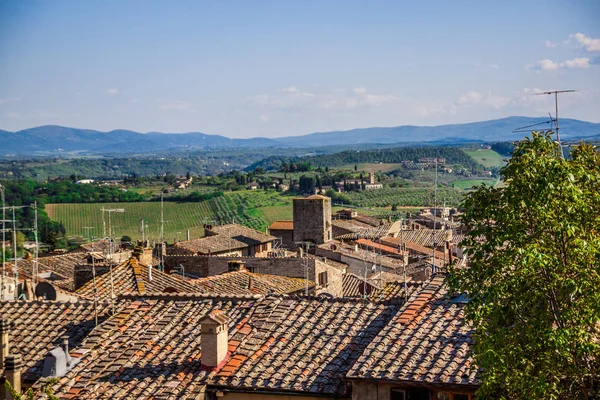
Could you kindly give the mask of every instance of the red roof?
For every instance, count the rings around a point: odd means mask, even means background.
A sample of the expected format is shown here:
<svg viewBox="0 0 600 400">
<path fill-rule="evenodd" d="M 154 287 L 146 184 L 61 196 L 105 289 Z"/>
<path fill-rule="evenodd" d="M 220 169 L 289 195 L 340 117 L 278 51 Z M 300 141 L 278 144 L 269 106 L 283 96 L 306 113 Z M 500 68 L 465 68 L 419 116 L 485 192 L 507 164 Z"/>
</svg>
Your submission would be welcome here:
<svg viewBox="0 0 600 400">
<path fill-rule="evenodd" d="M 269 230 L 290 230 L 290 231 L 294 229 L 293 221 L 289 220 L 278 220 L 269 226 Z"/>
</svg>

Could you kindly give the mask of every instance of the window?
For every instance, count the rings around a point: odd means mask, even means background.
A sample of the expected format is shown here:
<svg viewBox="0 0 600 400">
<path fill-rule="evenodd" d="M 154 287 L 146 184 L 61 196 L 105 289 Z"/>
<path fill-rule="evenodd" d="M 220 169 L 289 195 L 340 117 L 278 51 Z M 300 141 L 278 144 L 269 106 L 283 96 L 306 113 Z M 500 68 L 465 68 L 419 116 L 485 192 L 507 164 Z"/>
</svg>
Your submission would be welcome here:
<svg viewBox="0 0 600 400">
<path fill-rule="evenodd" d="M 390 394 L 390 400 L 406 400 L 405 394 L 406 395 L 405 391 L 401 389 L 396 389 L 392 388 Z"/>
<path fill-rule="evenodd" d="M 326 286 L 328 282 L 327 277 L 328 279 L 327 272 L 328 271 L 324 271 L 324 272 L 319 273 L 318 277 L 318 281 L 319 285 L 324 286 Z"/>
<path fill-rule="evenodd" d="M 437 392 L 435 398 L 435 400 L 471 400 L 473 399 L 473 395 L 461 393 L 441 392 Z"/>
</svg>

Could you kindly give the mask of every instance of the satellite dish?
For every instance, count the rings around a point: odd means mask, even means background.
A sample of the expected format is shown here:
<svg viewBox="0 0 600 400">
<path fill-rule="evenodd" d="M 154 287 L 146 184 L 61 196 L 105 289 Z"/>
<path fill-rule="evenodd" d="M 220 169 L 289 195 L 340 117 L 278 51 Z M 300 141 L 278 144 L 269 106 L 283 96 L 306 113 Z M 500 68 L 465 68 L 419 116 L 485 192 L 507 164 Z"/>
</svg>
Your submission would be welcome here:
<svg viewBox="0 0 600 400">
<path fill-rule="evenodd" d="M 337 246 L 334 244 L 333 243 L 330 247 L 330 249 L 334 251 L 337 250 Z"/>
<path fill-rule="evenodd" d="M 213 229 L 213 226 L 209 224 L 204 224 L 203 227 L 205 230 L 209 230 L 209 231 Z"/>
<path fill-rule="evenodd" d="M 40 297 L 46 300 L 56 300 L 57 296 L 57 294 L 55 288 L 50 284 L 46 282 L 41 282 L 36 286 L 35 293 L 36 298 L 40 298 Z"/>
</svg>

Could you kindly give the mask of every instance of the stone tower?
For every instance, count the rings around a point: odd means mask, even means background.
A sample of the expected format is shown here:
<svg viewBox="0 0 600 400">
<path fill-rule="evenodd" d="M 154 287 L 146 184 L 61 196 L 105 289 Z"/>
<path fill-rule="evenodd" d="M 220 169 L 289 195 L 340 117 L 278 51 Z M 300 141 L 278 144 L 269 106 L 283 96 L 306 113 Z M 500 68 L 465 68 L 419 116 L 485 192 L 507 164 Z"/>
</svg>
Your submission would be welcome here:
<svg viewBox="0 0 600 400">
<path fill-rule="evenodd" d="M 313 195 L 305 198 L 295 198 L 293 201 L 293 217 L 294 241 L 296 244 L 300 242 L 311 242 L 315 244 L 321 244 L 326 242 L 332 240 L 331 207 L 331 198 L 319 195 Z"/>
</svg>

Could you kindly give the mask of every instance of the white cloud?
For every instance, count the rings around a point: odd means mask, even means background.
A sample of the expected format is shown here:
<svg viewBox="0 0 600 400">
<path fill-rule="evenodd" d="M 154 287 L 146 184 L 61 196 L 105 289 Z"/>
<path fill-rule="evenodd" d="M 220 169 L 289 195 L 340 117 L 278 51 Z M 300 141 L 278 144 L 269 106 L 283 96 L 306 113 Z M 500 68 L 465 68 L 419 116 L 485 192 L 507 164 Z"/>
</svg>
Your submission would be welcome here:
<svg viewBox="0 0 600 400">
<path fill-rule="evenodd" d="M 590 66 L 590 60 L 587 58 L 576 58 L 572 60 L 567 60 L 563 63 L 560 65 L 563 65 L 567 68 L 589 68 Z"/>
<path fill-rule="evenodd" d="M 133 103 L 138 103 L 139 101 L 139 99 L 135 98 L 130 99 L 130 102 Z"/>
<path fill-rule="evenodd" d="M 486 95 L 476 91 L 470 91 L 460 96 L 456 104 L 461 106 L 472 105 L 481 105 L 492 108 L 498 110 L 503 108 L 512 102 L 512 99 L 509 97 L 493 95 L 490 92 Z"/>
<path fill-rule="evenodd" d="M 13 112 L 10 112 L 5 115 L 5 118 L 10 119 L 20 119 L 22 117 L 21 114 Z"/>
<path fill-rule="evenodd" d="M 554 42 L 547 40 L 545 42 L 545 46 L 548 48 L 555 48 L 557 47 L 562 43 L 558 42 Z"/>
<path fill-rule="evenodd" d="M 560 69 L 566 68 L 571 69 L 585 69 L 591 66 L 589 58 L 575 58 L 572 60 L 567 60 L 563 62 L 558 63 L 548 59 L 540 60 L 533 64 L 526 65 L 526 69 L 537 71 L 554 71 Z"/>
<path fill-rule="evenodd" d="M 170 110 L 189 110 L 192 106 L 192 104 L 186 101 L 171 101 L 173 102 L 164 103 L 159 105 L 158 108 L 165 111 Z"/>
<path fill-rule="evenodd" d="M 115 95 L 119 94 L 119 90 L 115 88 L 110 88 L 112 89 L 108 89 L 104 92 L 107 94 L 111 95 Z"/>
<path fill-rule="evenodd" d="M 482 101 L 483 96 L 481 93 L 474 91 L 470 91 L 460 96 L 459 101 L 458 99 L 458 104 L 462 105 L 471 104 L 477 104 Z"/>
<path fill-rule="evenodd" d="M 292 86 L 293 87 L 290 87 L 282 89 L 282 92 L 289 93 L 297 93 L 298 91 L 296 87 Z"/>
<path fill-rule="evenodd" d="M 592 38 L 588 37 L 581 33 L 577 33 L 569 36 L 570 39 L 575 39 L 583 48 L 589 52 L 600 52 L 600 39 Z"/>
<path fill-rule="evenodd" d="M 259 116 L 260 120 L 264 122 L 268 122 L 270 119 L 268 115 L 264 114 L 263 114 Z"/>
<path fill-rule="evenodd" d="M 365 94 L 367 91 L 367 89 L 363 87 L 357 87 L 359 88 L 354 88 L 353 91 L 355 94 Z"/>
<path fill-rule="evenodd" d="M 530 69 L 537 70 L 545 70 L 547 71 L 552 70 L 556 70 L 560 68 L 560 64 L 548 59 L 543 59 L 545 60 L 540 60 L 535 63 L 534 65 L 530 66 Z"/>
</svg>

